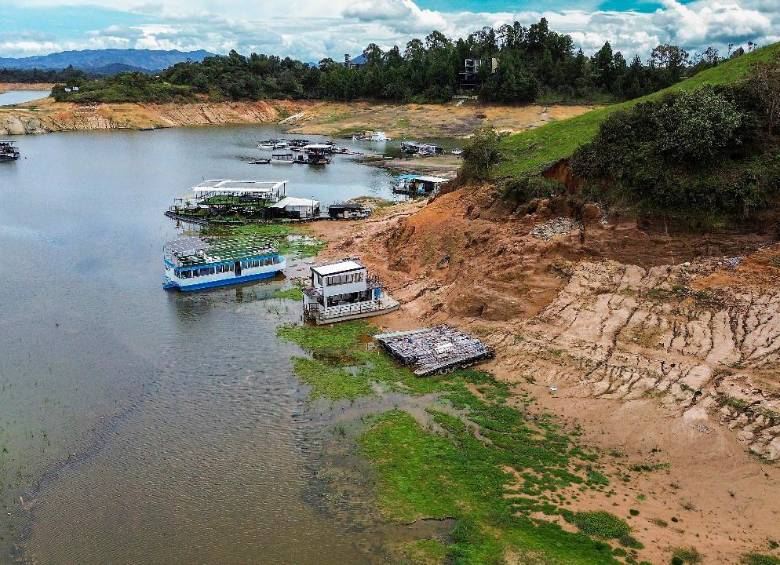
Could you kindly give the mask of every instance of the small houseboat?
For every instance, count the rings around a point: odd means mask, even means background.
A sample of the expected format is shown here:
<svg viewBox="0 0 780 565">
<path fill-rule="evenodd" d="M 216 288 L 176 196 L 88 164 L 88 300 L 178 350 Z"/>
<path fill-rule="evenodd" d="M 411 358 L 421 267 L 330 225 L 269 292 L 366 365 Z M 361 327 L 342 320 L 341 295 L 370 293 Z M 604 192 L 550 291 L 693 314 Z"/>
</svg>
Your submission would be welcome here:
<svg viewBox="0 0 780 565">
<path fill-rule="evenodd" d="M 310 144 L 303 147 L 306 163 L 310 165 L 325 165 L 330 163 L 332 154 L 334 150 L 334 146 L 331 144 Z"/>
<path fill-rule="evenodd" d="M 399 181 L 393 192 L 400 194 L 404 194 L 412 196 L 424 196 L 434 194 L 438 192 L 442 184 L 448 182 L 449 179 L 433 176 L 408 174 L 399 176 Z"/>
<path fill-rule="evenodd" d="M 271 164 L 276 165 L 292 165 L 294 161 L 293 160 L 294 157 L 292 152 L 288 151 L 282 152 L 273 152 L 271 159 Z"/>
<path fill-rule="evenodd" d="M 366 268 L 356 259 L 348 259 L 339 262 L 311 267 L 310 287 L 304 289 L 303 306 L 304 318 L 319 325 L 385 314 L 398 309 L 400 304 L 384 292 L 382 285 L 377 278 L 369 276 Z"/>
<path fill-rule="evenodd" d="M 13 161 L 19 159 L 20 153 L 17 147 L 15 141 L 7 140 L 0 140 L 0 162 L 5 161 Z"/>
<path fill-rule="evenodd" d="M 272 278 L 285 269 L 287 261 L 263 238 L 248 236 L 237 238 L 211 238 L 189 237 L 168 242 L 164 248 L 164 260 L 165 274 L 163 280 L 163 288 L 167 290 L 194 291 L 255 281 Z"/>
<path fill-rule="evenodd" d="M 344 202 L 331 204 L 328 208 L 328 214 L 331 220 L 354 219 L 364 219 L 370 216 L 371 212 L 370 208 L 356 202 Z"/>
<path fill-rule="evenodd" d="M 411 155 L 417 155 L 423 157 L 438 155 L 442 154 L 444 151 L 442 147 L 433 144 L 429 144 L 413 141 L 403 141 L 401 144 L 401 149 L 404 154 Z"/>
<path fill-rule="evenodd" d="M 275 203 L 268 206 L 266 210 L 268 218 L 280 218 L 298 220 L 311 220 L 320 217 L 320 202 L 312 199 L 293 197 L 288 196 Z"/>
</svg>

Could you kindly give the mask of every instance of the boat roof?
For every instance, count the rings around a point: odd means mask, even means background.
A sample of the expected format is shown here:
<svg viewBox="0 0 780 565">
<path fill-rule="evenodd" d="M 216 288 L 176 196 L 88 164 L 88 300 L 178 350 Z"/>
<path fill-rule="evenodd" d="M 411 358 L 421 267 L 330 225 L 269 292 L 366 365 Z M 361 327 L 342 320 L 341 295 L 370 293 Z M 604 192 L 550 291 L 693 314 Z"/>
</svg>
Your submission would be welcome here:
<svg viewBox="0 0 780 565">
<path fill-rule="evenodd" d="M 294 206 L 303 207 L 315 207 L 319 206 L 319 201 L 314 200 L 295 197 L 286 197 L 278 202 L 271 205 L 270 208 L 274 208 L 283 209 L 289 206 L 296 207 Z"/>
<path fill-rule="evenodd" d="M 318 274 L 323 276 L 357 270 L 365 268 L 362 264 L 355 260 L 347 260 L 339 262 L 312 267 L 312 270 Z"/>
<path fill-rule="evenodd" d="M 277 191 L 284 187 L 289 181 L 288 180 L 278 181 L 237 180 L 224 179 L 205 180 L 191 189 L 196 193 L 210 193 L 227 192 L 237 194 L 266 193 Z"/>
<path fill-rule="evenodd" d="M 334 146 L 331 144 L 309 144 L 303 147 L 304 150 L 314 150 L 319 149 L 323 150 L 328 149 L 330 149 Z"/>
<path fill-rule="evenodd" d="M 411 180 L 416 180 L 424 182 L 434 183 L 436 184 L 446 182 L 450 179 L 440 177 L 424 175 L 404 175 L 404 178 Z"/>
<path fill-rule="evenodd" d="M 365 207 L 364 205 L 356 202 L 342 202 L 340 203 L 334 203 L 329 206 L 329 209 L 348 209 L 352 210 L 357 209 L 364 209 Z"/>
<path fill-rule="evenodd" d="M 165 254 L 173 257 L 180 266 L 192 266 L 231 261 L 252 257 L 277 253 L 276 249 L 272 244 L 271 240 L 266 237 L 255 235 L 244 235 L 242 236 L 218 237 L 187 237 L 167 242 L 164 247 Z"/>
</svg>

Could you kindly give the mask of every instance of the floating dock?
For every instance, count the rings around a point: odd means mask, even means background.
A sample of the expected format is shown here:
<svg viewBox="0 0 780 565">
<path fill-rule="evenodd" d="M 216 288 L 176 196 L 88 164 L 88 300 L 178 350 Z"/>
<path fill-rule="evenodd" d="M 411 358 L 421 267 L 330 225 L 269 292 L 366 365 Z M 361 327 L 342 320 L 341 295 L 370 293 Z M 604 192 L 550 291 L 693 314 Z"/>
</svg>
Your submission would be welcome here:
<svg viewBox="0 0 780 565">
<path fill-rule="evenodd" d="M 452 371 L 457 368 L 465 367 L 494 356 L 493 350 L 476 338 L 446 325 L 403 332 L 395 332 L 376 335 L 375 339 L 396 359 L 404 365 L 412 366 L 414 373 L 419 376 L 425 376 Z"/>
</svg>

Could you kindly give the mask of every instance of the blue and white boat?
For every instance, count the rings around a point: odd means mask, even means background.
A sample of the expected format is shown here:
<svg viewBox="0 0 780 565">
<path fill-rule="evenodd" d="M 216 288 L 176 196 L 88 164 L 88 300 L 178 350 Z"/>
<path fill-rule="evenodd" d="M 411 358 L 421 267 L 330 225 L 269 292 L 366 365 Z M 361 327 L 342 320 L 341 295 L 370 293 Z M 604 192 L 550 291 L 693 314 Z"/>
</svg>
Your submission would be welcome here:
<svg viewBox="0 0 780 565">
<path fill-rule="evenodd" d="M 163 288 L 167 290 L 194 291 L 273 278 L 286 268 L 286 259 L 264 238 L 249 236 L 240 237 L 188 237 L 168 242 L 164 248 L 164 258 L 165 274 L 163 278 Z"/>
</svg>

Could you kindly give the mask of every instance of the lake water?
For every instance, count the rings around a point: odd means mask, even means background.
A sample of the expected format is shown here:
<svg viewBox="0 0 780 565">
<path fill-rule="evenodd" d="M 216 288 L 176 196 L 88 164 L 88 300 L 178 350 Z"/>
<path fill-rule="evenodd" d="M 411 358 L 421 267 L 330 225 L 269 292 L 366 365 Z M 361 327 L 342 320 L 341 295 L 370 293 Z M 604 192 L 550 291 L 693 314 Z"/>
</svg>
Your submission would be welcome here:
<svg viewBox="0 0 780 565">
<path fill-rule="evenodd" d="M 267 298 L 281 282 L 188 295 L 161 291 L 162 244 L 177 235 L 175 224 L 162 215 L 173 198 L 204 178 L 290 180 L 288 194 L 330 202 L 362 195 L 390 197 L 389 174 L 340 156 L 327 168 L 256 166 L 243 161 L 258 155 L 254 142 L 276 134 L 267 127 L 166 129 L 152 132 L 69 133 L 17 138 L 23 159 L 0 165 L 0 245 L 3 272 L 0 291 L 0 562 L 21 559 L 43 563 L 370 563 L 376 534 L 348 527 L 325 512 L 313 480 L 328 420 L 306 402 L 307 392 L 292 375 L 290 357 L 300 351 L 274 337 L 276 325 L 301 318 L 298 303 Z"/>
<path fill-rule="evenodd" d="M 22 91 L 9 91 L 0 93 L 0 106 L 8 106 L 45 98 L 50 95 L 50 91 L 26 90 Z"/>
</svg>

